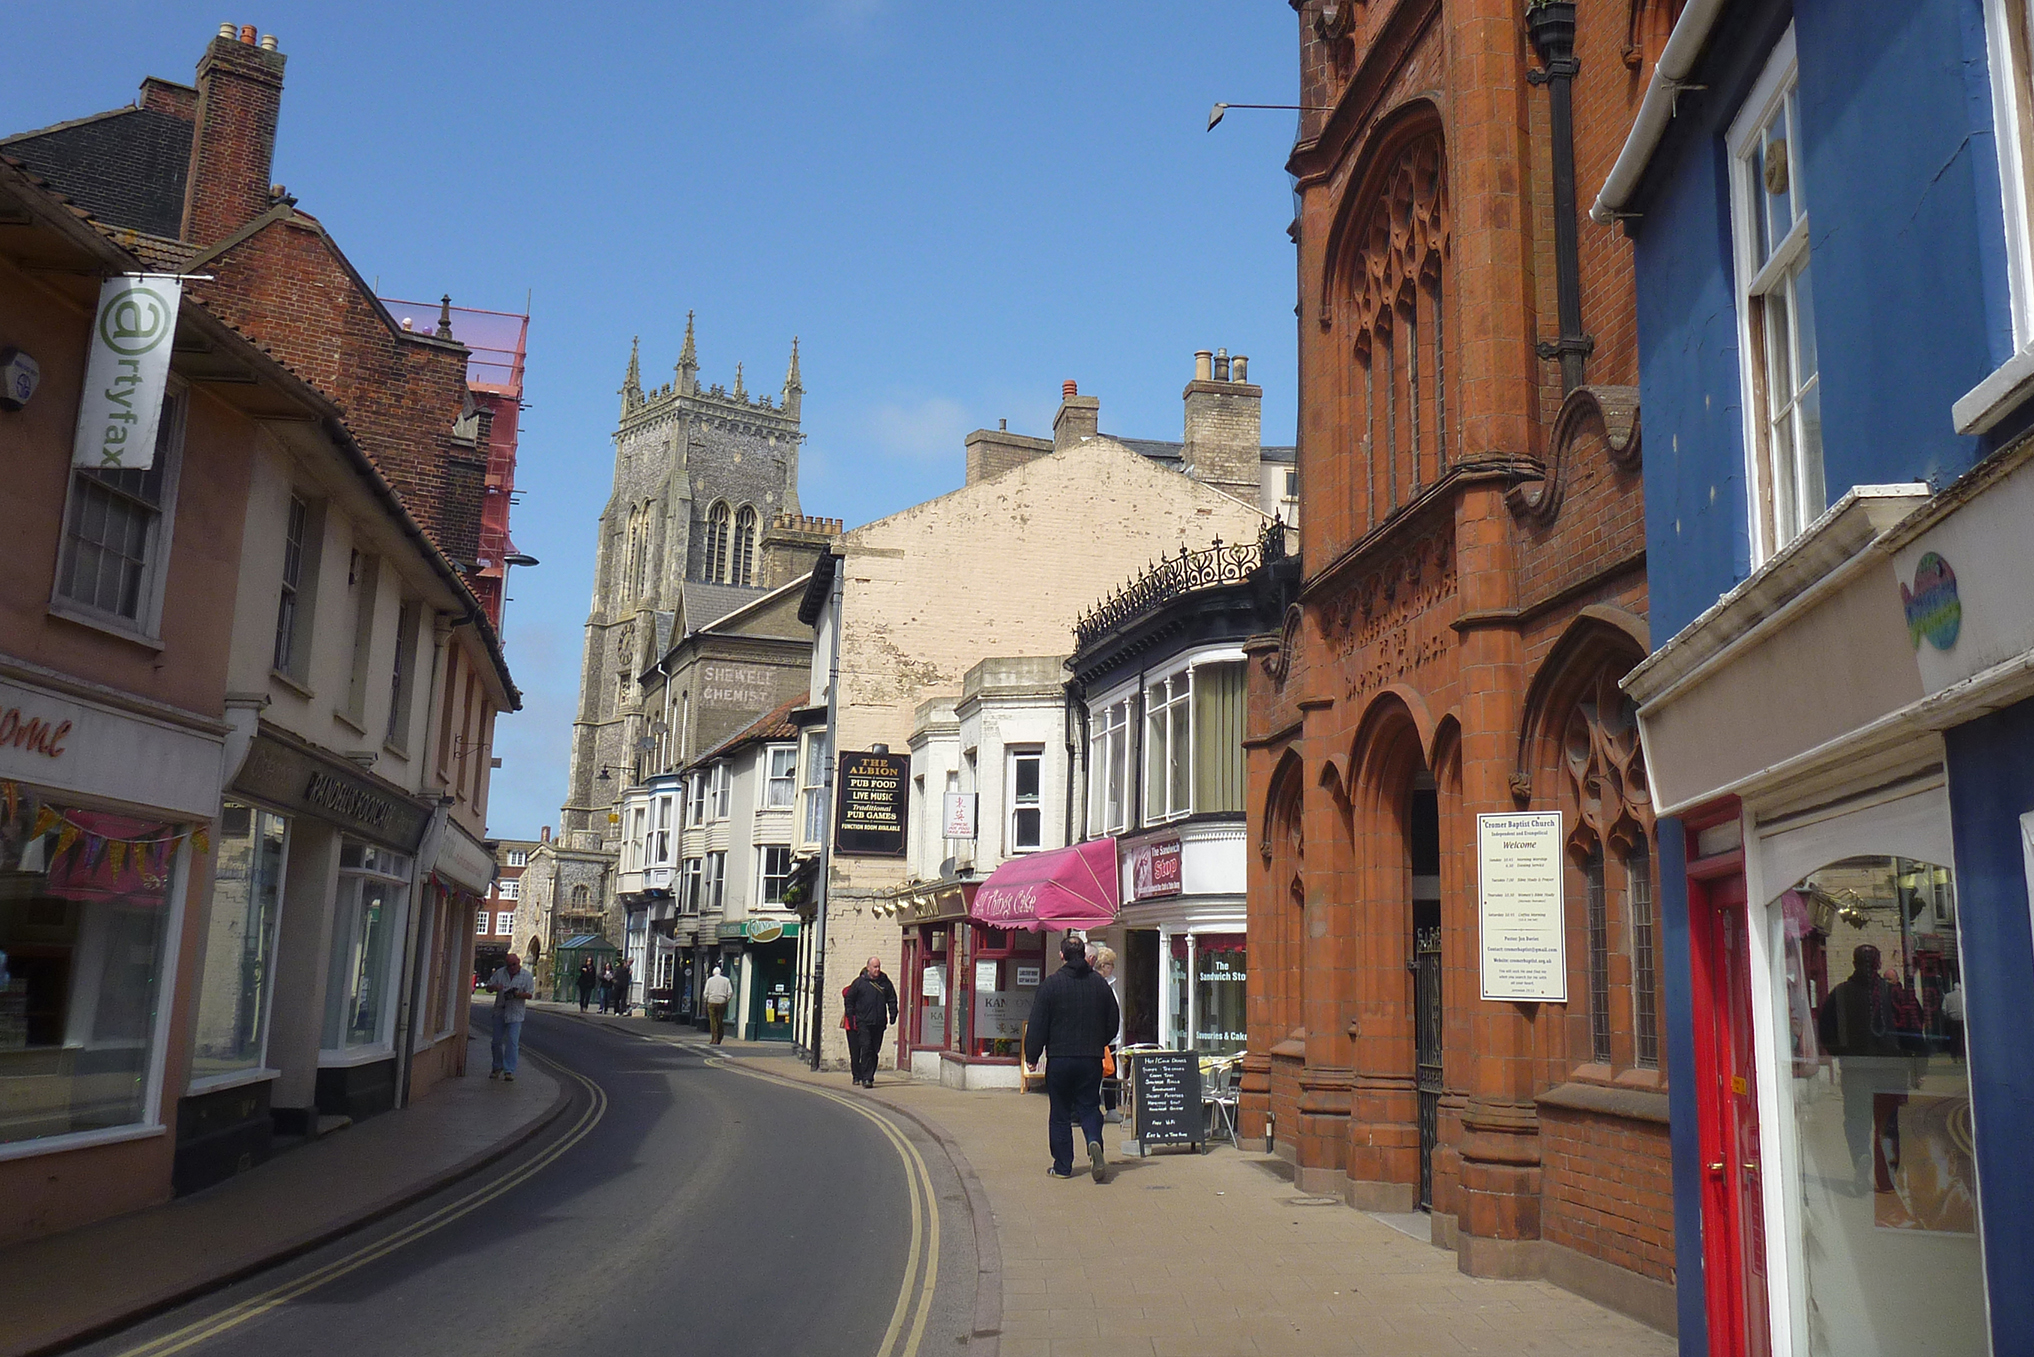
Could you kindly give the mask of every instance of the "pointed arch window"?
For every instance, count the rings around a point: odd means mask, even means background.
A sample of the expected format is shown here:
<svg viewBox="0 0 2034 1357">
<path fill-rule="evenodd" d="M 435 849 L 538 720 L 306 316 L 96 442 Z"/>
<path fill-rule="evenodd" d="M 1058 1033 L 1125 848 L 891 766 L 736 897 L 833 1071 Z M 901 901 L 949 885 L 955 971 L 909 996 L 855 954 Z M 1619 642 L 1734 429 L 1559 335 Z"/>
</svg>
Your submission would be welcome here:
<svg viewBox="0 0 2034 1357">
<path fill-rule="evenodd" d="M 704 576 L 709 582 L 727 583 L 728 575 L 731 516 L 728 505 L 724 502 L 716 502 L 709 512 L 705 547 Z"/>
<path fill-rule="evenodd" d="M 750 586 L 756 583 L 754 573 L 758 516 L 753 506 L 744 505 L 734 517 L 733 566 L 730 582 L 742 586 Z"/>
<path fill-rule="evenodd" d="M 1371 525 L 1389 516 L 1445 473 L 1451 458 L 1450 399 L 1445 341 L 1450 225 L 1444 146 L 1438 129 L 1416 137 L 1390 158 L 1372 197 L 1349 221 L 1337 325 L 1347 335 L 1354 361 L 1351 367 L 1358 463 L 1366 467 L 1352 506 L 1356 520 Z"/>
</svg>

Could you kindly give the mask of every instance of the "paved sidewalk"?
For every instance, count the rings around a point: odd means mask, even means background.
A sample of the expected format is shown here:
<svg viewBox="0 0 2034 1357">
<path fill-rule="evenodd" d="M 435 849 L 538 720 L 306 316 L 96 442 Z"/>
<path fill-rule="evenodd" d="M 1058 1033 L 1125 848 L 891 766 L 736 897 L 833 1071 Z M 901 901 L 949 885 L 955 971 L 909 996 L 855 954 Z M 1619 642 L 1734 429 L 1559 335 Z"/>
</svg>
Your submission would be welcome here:
<svg viewBox="0 0 2034 1357">
<path fill-rule="evenodd" d="M 1466 1353 L 1592 1357 L 1672 1357 L 1674 1339 L 1544 1282 L 1479 1280 L 1459 1273 L 1455 1256 L 1374 1216 L 1302 1194 L 1275 1171 L 1272 1157 L 1219 1146 L 1206 1156 L 1176 1151 L 1112 1162 L 1110 1182 L 1098 1187 L 1083 1172 L 1070 1182 L 1046 1178 L 1045 1098 L 1006 1092 L 958 1092 L 886 1072 L 867 1095 L 935 1126 L 965 1159 L 962 1174 L 981 1183 L 994 1221 L 1001 1294 L 1000 1335 L 979 1334 L 970 1352 L 1008 1357 L 1326 1357 L 1332 1353 L 1379 1357 Z M 778 1043 L 726 1043 L 721 1052 L 789 1077 L 850 1091 L 845 1074 L 811 1074 Z M 705 1041 L 686 1028 L 590 1014 L 589 1020 L 690 1044 Z M 1110 1126 L 1105 1141 L 1114 1150 L 1122 1128 Z"/>
<path fill-rule="evenodd" d="M 193 1195 L 61 1234 L 0 1249 L 0 1357 L 49 1351 L 211 1290 L 290 1255 L 305 1251 L 419 1198 L 505 1154 L 565 1110 L 568 1091 L 535 1060 L 526 1060 L 514 1084 L 489 1081 L 488 1037 L 482 1031 L 469 1048 L 466 1078 L 444 1082 L 410 1108 L 378 1116 L 281 1154 L 265 1165 Z"/>
</svg>

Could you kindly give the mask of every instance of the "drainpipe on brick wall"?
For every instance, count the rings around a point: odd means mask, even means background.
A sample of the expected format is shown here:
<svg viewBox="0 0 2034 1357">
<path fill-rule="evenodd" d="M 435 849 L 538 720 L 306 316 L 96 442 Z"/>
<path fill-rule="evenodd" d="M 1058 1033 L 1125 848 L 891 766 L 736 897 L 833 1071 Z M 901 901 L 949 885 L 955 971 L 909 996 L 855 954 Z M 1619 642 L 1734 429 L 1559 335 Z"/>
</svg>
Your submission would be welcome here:
<svg viewBox="0 0 2034 1357">
<path fill-rule="evenodd" d="M 1564 395 L 1582 384 L 1585 362 L 1593 350 L 1593 340 L 1583 332 L 1580 296 L 1572 95 L 1572 82 L 1580 67 L 1573 54 L 1575 7 L 1573 0 L 1542 0 L 1528 8 L 1527 21 L 1532 42 L 1543 63 L 1542 69 L 1527 72 L 1530 83 L 1547 85 L 1550 99 L 1556 272 L 1559 338 L 1538 343 L 1537 354 L 1543 359 L 1560 361 Z"/>
<path fill-rule="evenodd" d="M 827 761 L 823 777 L 823 795 L 827 809 L 816 886 L 818 892 L 812 922 L 812 976 L 810 1069 L 820 1070 L 825 1036 L 822 1020 L 825 988 L 824 971 L 826 917 L 830 904 L 834 827 L 835 776 L 841 748 L 839 687 L 841 670 L 842 610 L 844 591 L 844 561 L 834 560 L 829 603 L 830 647 L 827 699 Z"/>
</svg>

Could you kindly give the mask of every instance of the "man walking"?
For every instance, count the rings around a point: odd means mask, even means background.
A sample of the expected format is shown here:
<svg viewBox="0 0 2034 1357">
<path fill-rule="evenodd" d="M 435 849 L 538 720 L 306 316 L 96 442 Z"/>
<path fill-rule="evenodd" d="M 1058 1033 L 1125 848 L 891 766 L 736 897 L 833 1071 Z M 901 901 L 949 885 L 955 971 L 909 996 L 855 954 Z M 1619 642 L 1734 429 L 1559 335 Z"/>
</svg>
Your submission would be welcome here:
<svg viewBox="0 0 2034 1357">
<path fill-rule="evenodd" d="M 579 1008 L 582 1013 L 587 1012 L 592 994 L 598 981 L 598 977 L 591 957 L 583 961 L 577 975 L 576 980 Z"/>
<path fill-rule="evenodd" d="M 1066 1180 L 1073 1176 L 1072 1122 L 1078 1120 L 1085 1135 L 1092 1176 L 1096 1183 L 1104 1182 L 1103 1119 L 1100 1096 L 1104 1050 L 1120 1028 L 1120 1008 L 1108 982 L 1087 963 L 1085 942 L 1070 936 L 1060 944 L 1064 964 L 1036 990 L 1026 1031 L 1023 1057 L 1034 1066 L 1041 1055 L 1047 1056 L 1045 1083 L 1049 1101 L 1048 1136 L 1052 1159 L 1049 1175 Z"/>
<path fill-rule="evenodd" d="M 724 975 L 720 966 L 716 964 L 711 975 L 705 984 L 703 993 L 708 1012 L 711 1035 L 710 1045 L 719 1046 L 722 1042 L 727 1012 L 733 993 L 731 981 Z"/>
<path fill-rule="evenodd" d="M 491 1048 L 492 1066 L 490 1078 L 513 1082 L 519 1063 L 519 1042 L 528 999 L 534 996 L 534 974 L 521 968 L 520 957 L 511 951 L 489 981 L 488 987 L 496 996 Z"/>
<path fill-rule="evenodd" d="M 631 1006 L 633 977 L 632 969 L 626 959 L 619 960 L 614 969 L 611 999 L 614 1011 L 617 1015 L 627 1017 Z"/>
<path fill-rule="evenodd" d="M 852 1025 L 849 1036 L 853 1082 L 858 1086 L 872 1088 L 886 1026 L 897 1019 L 898 1001 L 893 984 L 882 971 L 880 957 L 871 956 L 863 969 L 848 987 L 844 997 L 846 1012 Z"/>
</svg>

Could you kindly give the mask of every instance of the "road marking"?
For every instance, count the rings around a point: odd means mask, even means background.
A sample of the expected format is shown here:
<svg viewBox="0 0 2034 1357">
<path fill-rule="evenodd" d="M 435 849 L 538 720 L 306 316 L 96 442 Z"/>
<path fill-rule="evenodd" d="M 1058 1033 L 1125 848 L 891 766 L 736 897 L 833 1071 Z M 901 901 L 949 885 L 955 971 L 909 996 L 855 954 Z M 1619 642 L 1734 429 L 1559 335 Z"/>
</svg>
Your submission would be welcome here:
<svg viewBox="0 0 2034 1357">
<path fill-rule="evenodd" d="M 530 1056 L 577 1083 L 592 1095 L 589 1105 L 565 1136 L 531 1161 L 383 1239 L 214 1315 L 123 1352 L 119 1357 L 169 1357 L 237 1327 L 438 1230 L 522 1184 L 584 1139 L 604 1117 L 609 1098 L 599 1085 L 533 1050 Z"/>
<path fill-rule="evenodd" d="M 903 1164 L 911 1208 L 911 1241 L 897 1303 L 875 1357 L 890 1357 L 902 1335 L 902 1346 L 896 1348 L 895 1357 L 917 1357 L 935 1294 L 941 1243 L 940 1219 L 931 1174 L 917 1148 L 891 1119 L 863 1102 L 831 1090 L 750 1067 L 728 1055 L 701 1053 L 707 1065 L 811 1093 L 846 1107 L 876 1125 L 896 1150 Z M 696 1046 L 673 1039 L 644 1036 L 671 1045 L 697 1050 Z M 921 1252 L 924 1259 L 923 1279 L 919 1278 Z M 910 1317 L 908 1332 L 905 1327 L 907 1313 Z"/>
</svg>

